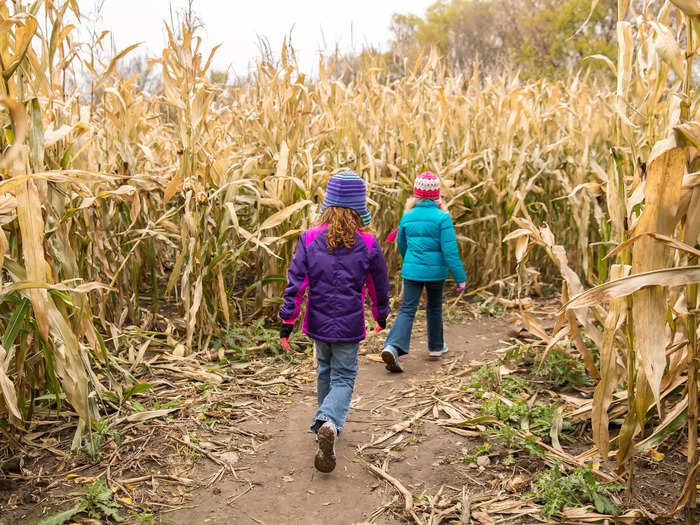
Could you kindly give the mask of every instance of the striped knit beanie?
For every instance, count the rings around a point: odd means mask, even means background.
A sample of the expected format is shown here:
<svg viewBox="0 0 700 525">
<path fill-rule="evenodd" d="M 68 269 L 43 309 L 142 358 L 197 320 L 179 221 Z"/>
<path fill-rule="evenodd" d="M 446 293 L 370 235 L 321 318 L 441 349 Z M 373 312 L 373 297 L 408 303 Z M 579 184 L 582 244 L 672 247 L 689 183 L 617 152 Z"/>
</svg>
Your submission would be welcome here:
<svg viewBox="0 0 700 525">
<path fill-rule="evenodd" d="M 431 172 L 423 172 L 416 177 L 414 184 L 414 197 L 421 199 L 427 199 L 436 201 L 440 199 L 440 180 L 437 175 Z"/>
<path fill-rule="evenodd" d="M 366 187 L 364 182 L 358 175 L 351 171 L 343 171 L 331 177 L 328 183 L 324 200 L 321 209 L 321 214 L 327 207 L 340 207 L 352 209 L 359 215 L 365 227 L 370 225 L 371 220 L 371 216 L 366 204 Z"/>
</svg>

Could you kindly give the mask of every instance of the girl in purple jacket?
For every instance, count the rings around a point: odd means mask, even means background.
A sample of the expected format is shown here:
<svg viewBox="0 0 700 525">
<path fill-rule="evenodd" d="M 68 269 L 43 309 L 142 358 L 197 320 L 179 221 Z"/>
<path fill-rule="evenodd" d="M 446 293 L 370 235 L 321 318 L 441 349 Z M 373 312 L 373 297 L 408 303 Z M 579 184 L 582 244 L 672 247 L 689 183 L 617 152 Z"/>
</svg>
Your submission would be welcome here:
<svg viewBox="0 0 700 525">
<path fill-rule="evenodd" d="M 380 329 L 385 328 L 389 309 L 389 285 L 384 255 L 377 241 L 368 229 L 371 218 L 366 206 L 366 190 L 364 182 L 353 172 L 345 171 L 330 178 L 322 208 L 322 214 L 318 225 L 302 234 L 288 272 L 288 281 L 279 315 L 283 322 L 279 335 L 285 344 L 300 313 L 305 294 L 307 295 L 302 331 L 314 340 L 318 362 L 317 392 L 318 408 L 311 425 L 311 430 L 317 434 L 318 450 L 315 457 L 315 467 L 322 472 L 331 472 L 336 465 L 335 442 L 344 425 L 349 409 L 358 367 L 359 342 L 366 337 L 364 308 L 366 292 L 370 296 L 372 314 Z"/>
</svg>

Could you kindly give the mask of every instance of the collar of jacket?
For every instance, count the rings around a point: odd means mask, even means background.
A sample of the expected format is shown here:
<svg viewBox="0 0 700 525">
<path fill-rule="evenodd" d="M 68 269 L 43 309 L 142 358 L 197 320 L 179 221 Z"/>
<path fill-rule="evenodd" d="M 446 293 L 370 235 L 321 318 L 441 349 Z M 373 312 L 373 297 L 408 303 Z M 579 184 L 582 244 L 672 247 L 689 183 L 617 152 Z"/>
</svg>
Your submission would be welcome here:
<svg viewBox="0 0 700 525">
<path fill-rule="evenodd" d="M 423 200 L 416 203 L 416 207 L 438 207 L 438 205 L 436 201 L 430 200 Z"/>
</svg>

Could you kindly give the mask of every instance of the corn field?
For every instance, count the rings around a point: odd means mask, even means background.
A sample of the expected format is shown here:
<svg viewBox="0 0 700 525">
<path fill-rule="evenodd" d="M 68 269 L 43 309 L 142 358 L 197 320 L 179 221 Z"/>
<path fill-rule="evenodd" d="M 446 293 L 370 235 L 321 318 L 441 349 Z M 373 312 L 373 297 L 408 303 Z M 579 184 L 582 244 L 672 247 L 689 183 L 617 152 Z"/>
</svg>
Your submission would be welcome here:
<svg viewBox="0 0 700 525">
<path fill-rule="evenodd" d="M 160 71 L 162 88 L 153 94 L 138 90 L 136 77 L 122 78 L 118 66 L 134 45 L 101 64 L 84 50 L 101 42 L 79 42 L 75 29 L 82 17 L 76 2 L 38 1 L 29 6 L 0 0 L 1 101 L 0 264 L 2 280 L 0 373 L 2 432 L 12 442 L 31 418 L 33 399 L 44 392 L 61 393 L 84 422 L 98 416 L 101 397 L 119 384 L 93 372 L 120 349 L 120 335 L 127 327 L 148 333 L 165 325 L 186 354 L 203 346 L 225 327 L 275 312 L 298 234 L 315 221 L 327 179 L 341 169 L 353 169 L 367 181 L 374 229 L 381 238 L 396 227 L 416 174 L 427 169 L 440 174 L 472 289 L 489 286 L 507 294 L 539 292 L 544 284 L 561 283 L 564 307 L 554 333 L 545 335 L 548 350 L 570 336 L 598 385 L 590 407 L 597 455 L 613 455 L 632 486 L 632 457 L 687 424 L 689 476 L 680 505 L 694 503 L 697 431 L 697 246 L 700 229 L 700 189 L 696 156 L 700 146 L 699 104 L 690 69 L 700 37 L 700 5 L 696 1 L 650 2 L 645 8 L 620 0 L 619 63 L 609 64 L 617 76 L 617 87 L 575 72 L 566 81 L 523 83 L 517 75 L 485 78 L 476 70 L 454 74 L 434 52 L 404 66 L 401 76 L 391 73 L 378 62 L 354 66 L 348 82 L 339 80 L 340 58 L 322 59 L 315 79 L 300 73 L 291 48 L 285 47 L 279 64 L 261 60 L 249 82 L 225 87 L 208 80 L 214 49 L 205 49 L 195 28 L 185 23 L 167 28 L 168 44 L 154 65 Z M 612 414 L 626 418 L 621 434 L 611 441 L 607 425 Z M 401 260 L 387 249 L 387 261 L 396 275 Z M 655 412 L 661 421 L 650 431 L 646 423 Z M 600 354 L 597 365 L 584 334 Z"/>
<path fill-rule="evenodd" d="M 510 234 L 521 262 L 526 261 L 528 246 L 542 248 L 559 268 L 563 279 L 562 306 L 559 321 L 551 337 L 546 334 L 547 352 L 564 337 L 570 337 L 581 355 L 591 376 L 599 379 L 592 402 L 579 410 L 590 413 L 595 447 L 589 454 L 616 458 L 618 470 L 626 474 L 629 492 L 634 489 L 634 456 L 650 449 L 676 430 L 688 425 L 688 472 L 684 490 L 669 516 L 686 504 L 688 523 L 694 523 L 698 461 L 698 367 L 697 320 L 698 244 L 700 232 L 700 189 L 697 178 L 700 114 L 696 87 L 693 83 L 693 62 L 698 50 L 700 2 L 675 0 L 636 6 L 627 1 L 619 1 L 618 64 L 610 64 L 618 79 L 610 125 L 611 157 L 597 191 L 605 194 L 606 211 L 596 210 L 602 242 L 595 244 L 604 256 L 598 259 L 588 283 L 602 283 L 586 291 L 577 273 L 569 266 L 566 243 L 558 244 L 556 231 L 524 215 L 514 219 L 519 228 Z M 625 417 L 619 434 L 611 440 L 609 425 L 612 415 Z M 600 354 L 597 368 L 592 350 L 585 345 L 583 335 L 589 337 Z M 655 415 L 658 419 L 649 433 L 647 424 Z"/>
</svg>

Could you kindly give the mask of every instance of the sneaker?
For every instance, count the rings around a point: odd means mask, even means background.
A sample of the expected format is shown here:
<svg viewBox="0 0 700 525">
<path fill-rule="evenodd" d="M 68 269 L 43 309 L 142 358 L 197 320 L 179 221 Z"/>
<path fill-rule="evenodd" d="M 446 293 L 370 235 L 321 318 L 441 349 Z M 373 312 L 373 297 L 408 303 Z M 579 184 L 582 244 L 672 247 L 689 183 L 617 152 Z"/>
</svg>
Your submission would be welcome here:
<svg viewBox="0 0 700 525">
<path fill-rule="evenodd" d="M 335 444 L 337 437 L 337 430 L 333 421 L 326 421 L 320 428 L 317 434 L 318 450 L 315 457 L 315 468 L 319 471 L 325 473 L 329 473 L 333 471 L 336 465 Z"/>
<path fill-rule="evenodd" d="M 432 359 L 438 359 L 448 352 L 448 347 L 446 343 L 444 343 L 443 346 L 442 350 L 430 350 L 429 353 L 429 357 Z"/>
<path fill-rule="evenodd" d="M 386 364 L 386 369 L 394 373 L 399 373 L 403 372 L 403 366 L 400 362 L 398 355 L 395 349 L 391 347 L 385 347 L 381 353 L 381 358 Z"/>
</svg>

